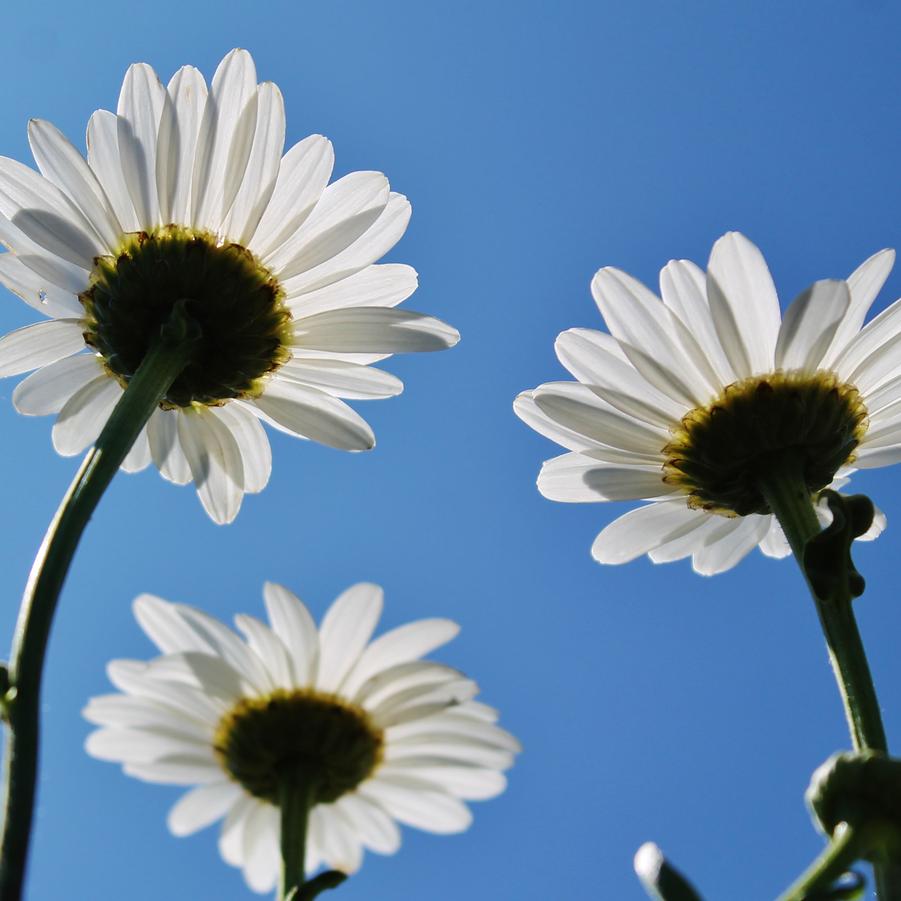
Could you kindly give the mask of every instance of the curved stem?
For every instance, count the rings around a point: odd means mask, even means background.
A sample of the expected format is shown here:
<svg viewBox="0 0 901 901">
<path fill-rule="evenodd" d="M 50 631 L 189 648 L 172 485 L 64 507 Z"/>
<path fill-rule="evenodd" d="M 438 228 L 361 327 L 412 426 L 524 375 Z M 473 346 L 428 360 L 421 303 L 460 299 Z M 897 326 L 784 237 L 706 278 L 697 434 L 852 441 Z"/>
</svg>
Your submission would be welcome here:
<svg viewBox="0 0 901 901">
<path fill-rule="evenodd" d="M 823 851 L 799 879 L 784 893 L 779 897 L 778 901 L 802 901 L 815 897 L 814 893 L 831 885 L 845 873 L 859 856 L 859 834 L 845 823 L 844 828 L 837 829 L 833 838 Z"/>
<path fill-rule="evenodd" d="M 760 483 L 762 492 L 783 529 L 811 591 L 825 637 L 830 658 L 844 706 L 855 751 L 869 749 L 887 752 L 887 744 L 879 706 L 871 674 L 852 608 L 852 597 L 848 591 L 836 591 L 826 598 L 819 597 L 810 584 L 804 563 L 804 549 L 809 540 L 821 531 L 812 500 L 800 472 L 787 468 L 770 472 Z"/>
<path fill-rule="evenodd" d="M 0 901 L 18 901 L 22 893 L 34 805 L 39 739 L 39 700 L 44 657 L 57 600 L 81 536 L 102 495 L 152 413 L 187 362 L 193 338 L 189 334 L 180 304 L 128 385 L 97 440 L 95 447 L 89 451 L 50 525 L 36 557 L 24 593 L 14 637 L 9 670 L 10 687 L 5 698 L 9 725 L 4 760 L 4 817 L 0 845 Z"/>
<path fill-rule="evenodd" d="M 305 881 L 305 864 L 307 829 L 310 812 L 313 806 L 316 786 L 315 779 L 303 767 L 293 766 L 285 769 L 279 782 L 279 802 L 281 823 L 280 838 L 282 865 L 278 901 L 294 901 L 299 897 Z"/>
</svg>

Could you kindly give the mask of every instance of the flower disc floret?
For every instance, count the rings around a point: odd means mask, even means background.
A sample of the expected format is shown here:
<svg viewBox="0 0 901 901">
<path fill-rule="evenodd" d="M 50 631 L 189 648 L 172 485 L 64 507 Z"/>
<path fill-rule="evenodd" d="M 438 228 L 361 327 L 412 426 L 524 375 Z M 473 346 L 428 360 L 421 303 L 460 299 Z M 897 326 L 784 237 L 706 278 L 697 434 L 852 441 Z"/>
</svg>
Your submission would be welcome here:
<svg viewBox="0 0 901 901">
<path fill-rule="evenodd" d="M 213 742 L 214 751 L 223 769 L 251 795 L 274 804 L 278 803 L 280 781 L 290 772 L 300 770 L 307 774 L 313 784 L 313 803 L 331 803 L 352 790 L 369 777 L 380 762 L 384 740 L 382 730 L 375 728 L 364 710 L 335 696 L 306 690 L 278 690 L 267 696 L 243 698 L 224 715 L 217 728 Z"/>
<path fill-rule="evenodd" d="M 670 443 L 664 447 L 664 484 L 678 487 L 689 495 L 689 507 L 728 516 L 771 513 L 760 487 L 760 479 L 789 458 L 799 467 L 811 495 L 830 485 L 840 467 L 853 462 L 854 452 L 867 430 L 867 412 L 857 389 L 838 380 L 832 373 L 794 371 L 752 377 L 730 384 L 711 404 L 691 410 L 683 418 Z"/>
<path fill-rule="evenodd" d="M 97 258 L 88 289 L 78 296 L 85 309 L 85 342 L 100 353 L 108 369 L 124 386 L 138 368 L 176 304 L 184 303 L 186 316 L 199 334 L 190 362 L 170 388 L 164 400 L 164 408 L 188 407 L 193 404 L 218 405 L 230 399 L 253 396 L 260 393 L 259 380 L 290 358 L 290 314 L 283 302 L 284 293 L 273 275 L 245 248 L 233 242 L 221 242 L 207 232 L 171 225 L 127 235 L 117 253 Z"/>
</svg>

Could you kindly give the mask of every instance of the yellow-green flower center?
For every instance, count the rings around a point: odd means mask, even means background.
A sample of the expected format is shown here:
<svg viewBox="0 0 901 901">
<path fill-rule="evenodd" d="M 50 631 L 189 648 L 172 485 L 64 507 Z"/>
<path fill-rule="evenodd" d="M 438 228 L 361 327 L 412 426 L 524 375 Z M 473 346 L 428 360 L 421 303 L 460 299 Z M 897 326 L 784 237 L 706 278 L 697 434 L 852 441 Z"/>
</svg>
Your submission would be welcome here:
<svg viewBox="0 0 901 901">
<path fill-rule="evenodd" d="M 216 405 L 233 398 L 252 396 L 261 390 L 260 379 L 283 363 L 289 357 L 288 344 L 290 314 L 283 302 L 283 291 L 274 276 L 245 248 L 233 243 L 220 243 L 209 233 L 168 225 L 153 230 L 126 235 L 115 254 L 96 258 L 88 289 L 79 296 L 85 311 L 85 342 L 101 354 L 107 368 L 124 386 L 135 372 L 177 303 L 184 302 L 185 310 L 199 336 L 188 364 L 167 392 L 162 405 L 168 408 L 197 404 Z"/>
<path fill-rule="evenodd" d="M 351 791 L 371 774 L 381 760 L 384 741 L 382 731 L 374 727 L 365 711 L 334 696 L 303 689 L 287 690 L 279 689 L 266 696 L 240 699 L 220 720 L 214 738 L 214 751 L 223 769 L 251 795 L 274 804 L 278 803 L 280 782 L 285 773 L 303 770 L 314 786 L 314 803 L 329 803 Z"/>
<path fill-rule="evenodd" d="M 686 414 L 664 450 L 664 483 L 677 486 L 689 496 L 689 506 L 728 516 L 771 512 L 759 488 L 760 479 L 792 457 L 812 495 L 831 483 L 837 470 L 854 459 L 854 451 L 867 430 L 867 411 L 856 389 L 827 372 L 778 372 L 752 377 L 729 385 L 717 399 Z"/>
</svg>

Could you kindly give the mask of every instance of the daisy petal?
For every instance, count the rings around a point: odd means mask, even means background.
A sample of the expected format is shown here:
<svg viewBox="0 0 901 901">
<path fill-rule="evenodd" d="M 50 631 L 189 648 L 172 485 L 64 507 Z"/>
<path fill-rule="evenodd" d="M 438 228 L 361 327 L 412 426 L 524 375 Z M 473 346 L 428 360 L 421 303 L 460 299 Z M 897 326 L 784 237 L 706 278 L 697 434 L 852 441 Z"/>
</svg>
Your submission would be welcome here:
<svg viewBox="0 0 901 901">
<path fill-rule="evenodd" d="M 369 450 L 375 445 L 375 438 L 368 424 L 348 406 L 341 401 L 322 392 L 285 379 L 274 378 L 270 382 L 266 392 L 254 400 L 254 405 L 269 417 L 291 432 L 329 446 L 347 450 Z"/>
<path fill-rule="evenodd" d="M 0 377 L 5 377 L 33 370 L 74 354 L 85 348 L 81 320 L 65 319 L 55 319 L 20 328 L 0 338 Z"/>
<path fill-rule="evenodd" d="M 826 280 L 817 282 L 798 296 L 787 311 L 780 330 L 775 350 L 775 365 L 777 369 L 815 371 L 832 341 L 834 335 L 848 308 L 850 297 L 847 284 L 839 280 Z"/>
<path fill-rule="evenodd" d="M 369 352 L 390 354 L 404 352 L 420 352 L 441 350 L 455 345 L 460 338 L 457 330 L 435 318 L 412 311 L 378 307 L 362 307 L 327 311 L 297 320 L 294 325 L 294 342 L 296 347 L 336 352 Z"/>
<path fill-rule="evenodd" d="M 175 836 L 186 836 L 205 828 L 224 816 L 241 796 L 241 788 L 232 782 L 222 781 L 199 786 L 184 794 L 170 810 L 167 820 L 168 827 Z"/>
<path fill-rule="evenodd" d="M 124 392 L 120 385 L 104 376 L 90 381 L 73 394 L 62 408 L 52 430 L 52 438 L 54 447 L 61 456 L 72 456 L 80 453 L 95 442 L 113 409 Z"/>
<path fill-rule="evenodd" d="M 119 98 L 117 131 L 119 152 L 125 183 L 139 220 L 144 226 L 161 224 L 157 187 L 156 163 L 157 141 L 160 122 L 167 96 L 166 91 L 153 69 L 148 64 L 133 64 L 127 71 Z"/>
<path fill-rule="evenodd" d="M 338 690 L 344 678 L 357 661 L 370 639 L 381 614 L 383 602 L 383 592 L 379 586 L 369 583 L 359 583 L 344 591 L 330 607 L 319 629 L 320 654 L 317 686 L 320 690 L 333 692 Z"/>
<path fill-rule="evenodd" d="M 772 357 L 778 337 L 780 318 L 778 298 L 768 267 L 758 248 L 738 232 L 731 232 L 719 239 L 713 247 L 708 267 L 707 293 L 714 324 L 722 346 L 736 375 L 741 378 L 768 371 L 772 365 Z"/>
</svg>

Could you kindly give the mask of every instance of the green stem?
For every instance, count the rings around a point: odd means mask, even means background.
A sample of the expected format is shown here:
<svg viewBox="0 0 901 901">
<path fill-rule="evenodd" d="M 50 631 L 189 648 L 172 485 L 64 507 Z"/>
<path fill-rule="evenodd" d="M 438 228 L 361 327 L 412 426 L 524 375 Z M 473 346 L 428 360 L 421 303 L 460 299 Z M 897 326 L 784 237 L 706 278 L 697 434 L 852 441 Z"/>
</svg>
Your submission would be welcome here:
<svg viewBox="0 0 901 901">
<path fill-rule="evenodd" d="M 833 838 L 823 851 L 805 872 L 784 894 L 779 897 L 778 901 L 802 901 L 815 897 L 815 893 L 827 888 L 839 879 L 851 866 L 860 855 L 860 837 L 855 830 L 845 824 L 844 828 L 837 829 Z"/>
<path fill-rule="evenodd" d="M 285 769 L 279 782 L 279 802 L 281 822 L 280 838 L 282 866 L 278 898 L 282 901 L 293 901 L 298 898 L 305 881 L 305 862 L 307 834 L 309 815 L 314 803 L 316 782 L 309 772 L 298 766 L 292 766 Z"/>
<path fill-rule="evenodd" d="M 871 674 L 852 608 L 852 597 L 848 591 L 837 591 L 827 598 L 819 598 L 808 580 L 826 640 L 830 658 L 844 706 L 855 750 L 871 749 L 887 753 L 887 745 L 878 702 Z M 786 468 L 769 473 L 760 483 L 762 492 L 783 529 L 801 569 L 807 579 L 804 563 L 804 549 L 807 542 L 821 531 L 814 504 L 799 469 Z"/>
<path fill-rule="evenodd" d="M 821 531 L 814 504 L 799 465 L 789 465 L 782 469 L 775 469 L 759 482 L 762 492 L 781 525 L 811 591 L 826 641 L 830 660 L 842 699 L 855 751 L 874 750 L 888 754 L 886 737 L 874 684 L 852 607 L 852 598 L 845 581 L 843 590 L 836 589 L 824 598 L 819 597 L 811 584 L 804 562 L 805 544 Z M 885 863 L 875 863 L 875 876 L 878 898 L 882 901 L 901 901 L 901 884 L 898 880 L 898 870 Z"/>
<path fill-rule="evenodd" d="M 0 840 L 0 901 L 18 901 L 22 894 L 34 806 L 39 740 L 40 687 L 46 647 L 57 601 L 81 535 L 107 486 L 165 393 L 186 365 L 194 338 L 189 333 L 181 304 L 177 306 L 155 345 L 149 351 L 110 416 L 93 449 L 89 451 L 49 527 L 37 555 L 26 586 L 13 641 L 9 673 L 10 688 L 6 696 L 8 725 L 3 778 L 5 790 L 2 833 Z"/>
</svg>

